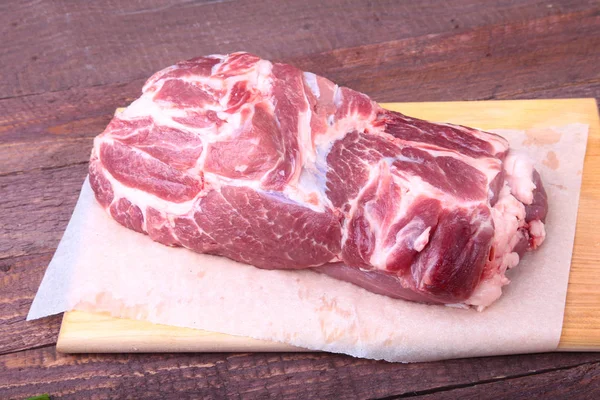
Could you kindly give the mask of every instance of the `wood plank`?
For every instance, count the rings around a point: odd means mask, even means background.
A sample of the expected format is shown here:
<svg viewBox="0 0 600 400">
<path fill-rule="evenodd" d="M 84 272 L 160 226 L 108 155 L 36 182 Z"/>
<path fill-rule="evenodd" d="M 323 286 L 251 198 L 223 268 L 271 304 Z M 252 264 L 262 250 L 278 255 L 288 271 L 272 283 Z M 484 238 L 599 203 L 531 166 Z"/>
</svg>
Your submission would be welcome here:
<svg viewBox="0 0 600 400">
<path fill-rule="evenodd" d="M 104 130 L 114 112 L 115 108 L 123 104 L 127 105 L 140 95 L 145 79 L 138 79 L 125 84 L 114 84 L 84 88 L 75 88 L 61 91 L 14 98 L 0 99 L 0 145 L 22 142 L 31 144 L 40 139 L 60 141 L 66 138 L 92 137 Z"/>
<path fill-rule="evenodd" d="M 52 252 L 40 255 L 26 256 L 0 260 L 0 290 L 2 294 L 0 298 L 0 354 L 12 352 L 56 343 L 59 329 L 62 319 L 60 315 L 29 322 L 24 321 L 48 263 L 52 257 Z"/>
<path fill-rule="evenodd" d="M 482 393 L 485 393 L 485 398 L 490 400 L 497 399 L 530 399 L 537 398 L 560 399 L 595 399 L 600 398 L 600 363 L 591 363 L 564 370 L 558 370 L 538 375 L 521 377 L 513 379 L 507 379 L 491 383 L 482 383 L 464 388 L 444 391 L 417 397 L 423 400 L 459 399 L 464 400 L 472 399 L 477 400 L 482 398 Z"/>
<path fill-rule="evenodd" d="M 48 170 L 36 170 L 21 174 L 15 174 L 0 176 L 0 190 L 2 197 L 0 208 L 0 259 L 53 252 L 56 248 L 70 218 L 79 194 L 83 180 L 87 174 L 87 163 Z"/>
<path fill-rule="evenodd" d="M 399 39 L 372 44 L 334 50 L 288 59 L 299 67 L 315 71 L 350 87 L 364 91 L 376 100 L 397 100 L 490 99 L 581 96 L 600 97 L 600 72 L 593 57 L 588 57 L 600 44 L 600 16 L 592 10 L 562 14 L 543 14 L 534 24 L 517 20 L 509 25 L 497 25 L 458 29 L 436 35 Z M 139 95 L 143 82 L 153 71 L 148 71 L 144 77 L 124 84 L 111 84 L 89 87 L 74 87 L 56 92 L 0 100 L 0 160 L 0 175 L 34 169 L 68 165 L 88 160 L 91 138 L 103 130 L 116 107 L 128 104 Z M 174 57 L 166 62 L 171 63 L 180 58 Z"/>
<path fill-rule="evenodd" d="M 342 49 L 291 60 L 293 64 L 310 71 L 326 76 L 337 83 L 371 95 L 378 102 L 512 99 L 534 96 L 536 92 L 555 90 L 559 97 L 567 96 L 561 92 L 584 83 L 596 87 L 591 97 L 600 96 L 596 86 L 600 81 L 600 71 L 596 66 L 597 58 L 591 57 L 600 47 L 600 9 L 592 9 L 581 12 L 556 16 L 545 16 L 535 20 L 487 26 L 464 31 L 417 37 Z"/>
<path fill-rule="evenodd" d="M 576 237 L 572 261 L 564 323 L 559 349 L 566 351 L 581 350 L 600 350 L 600 293 L 597 289 L 600 285 L 600 250 L 595 229 L 600 223 L 600 176 L 594 172 L 600 170 L 600 124 L 595 99 L 564 99 L 553 100 L 417 103 L 388 103 L 383 106 L 415 117 L 478 127 L 482 129 L 505 128 L 532 129 L 563 125 L 576 122 L 585 123 L 590 126 L 581 194 Z M 269 348 L 269 343 L 203 331 L 168 327 L 78 312 L 71 312 L 65 314 L 57 345 L 58 349 L 65 352 L 174 351 L 213 351 L 216 347 L 221 351 L 264 351 Z M 272 351 L 279 351 L 281 344 L 271 343 Z"/>
<path fill-rule="evenodd" d="M 386 396 L 409 396 L 416 392 L 438 390 L 485 381 L 498 381 L 509 378 L 540 373 L 559 368 L 565 369 L 600 362 L 600 353 L 578 354 L 563 353 L 453 360 L 435 363 L 405 364 L 381 362 L 325 353 L 193 354 L 120 354 L 65 355 L 58 353 L 51 347 L 37 349 L 0 356 L 0 393 L 2 398 L 21 399 L 34 394 L 49 393 L 55 398 L 91 399 L 118 398 L 244 398 L 313 399 L 338 398 L 351 399 L 378 398 Z"/>
<path fill-rule="evenodd" d="M 139 96 L 144 80 L 137 80 L 128 84 L 110 85 L 99 87 L 73 89 L 60 92 L 0 100 L 0 172 L 0 176 L 38 169 L 45 169 L 88 162 L 94 136 L 102 132 L 112 117 L 115 108 L 120 104 L 128 104 Z"/>
<path fill-rule="evenodd" d="M 0 5 L 0 36 L 4 39 L 0 53 L 0 98 L 63 90 L 74 87 L 85 87 L 130 81 L 146 77 L 178 60 L 200 55 L 246 50 L 270 59 L 285 60 L 310 54 L 419 36 L 426 36 L 455 31 L 465 31 L 487 25 L 508 26 L 512 23 L 525 22 L 538 37 L 546 33 L 537 29 L 539 18 L 578 18 L 577 13 L 594 7 L 594 0 L 579 1 L 555 0 L 549 8 L 547 2 L 539 0 L 516 4 L 509 0 L 496 0 L 483 8 L 471 0 L 448 0 L 441 3 L 434 0 L 415 2 L 336 0 L 326 2 L 268 1 L 234 1 L 182 2 L 178 4 L 162 0 L 143 2 L 112 2 L 108 3 L 59 1 L 53 2 L 23 2 L 14 0 Z M 373 67 L 379 60 L 373 59 Z"/>
</svg>

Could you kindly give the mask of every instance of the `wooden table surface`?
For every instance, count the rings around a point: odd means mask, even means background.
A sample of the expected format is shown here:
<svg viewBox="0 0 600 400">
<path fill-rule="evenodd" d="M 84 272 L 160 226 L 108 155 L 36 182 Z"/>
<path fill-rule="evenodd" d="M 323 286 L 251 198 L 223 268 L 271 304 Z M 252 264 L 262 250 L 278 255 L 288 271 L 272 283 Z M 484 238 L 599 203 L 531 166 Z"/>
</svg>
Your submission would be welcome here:
<svg viewBox="0 0 600 400">
<path fill-rule="evenodd" d="M 393 364 L 324 353 L 240 354 L 183 354 L 61 355 L 54 350 L 61 316 L 25 323 L 25 315 L 72 212 L 85 174 L 93 137 L 103 130 L 115 109 L 138 97 L 144 80 L 154 72 L 179 60 L 199 55 L 246 50 L 268 59 L 289 62 L 365 93 L 380 102 L 587 97 L 600 98 L 600 1 L 521 1 L 499 0 L 483 2 L 473 0 L 373 1 L 346 0 L 324 1 L 126 1 L 88 2 L 11 0 L 0 3 L 0 332 L 0 399 L 19 399 L 46 392 L 54 398 L 405 398 L 600 398 L 600 353 L 562 353 L 466 359 L 422 364 Z"/>
</svg>

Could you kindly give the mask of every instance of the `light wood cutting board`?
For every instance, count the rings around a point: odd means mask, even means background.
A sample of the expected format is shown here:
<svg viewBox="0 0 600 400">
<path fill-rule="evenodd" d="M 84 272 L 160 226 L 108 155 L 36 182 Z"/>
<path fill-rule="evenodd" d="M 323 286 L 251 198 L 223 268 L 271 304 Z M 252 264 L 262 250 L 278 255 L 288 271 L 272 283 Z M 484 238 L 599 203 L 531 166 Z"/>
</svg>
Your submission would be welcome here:
<svg viewBox="0 0 600 400">
<path fill-rule="evenodd" d="M 468 102 L 395 103 L 382 104 L 387 108 L 415 117 L 442 122 L 448 122 L 485 129 L 503 128 L 510 129 L 529 129 L 563 125 L 576 122 L 588 124 L 590 128 L 585 161 L 574 248 L 566 302 L 566 306 L 559 351 L 577 351 L 581 350 L 600 351 L 600 232 L 600 123 L 595 99 L 560 99 L 552 100 L 486 101 Z M 289 345 L 192 329 L 152 324 L 147 322 L 113 318 L 106 315 L 77 312 L 65 312 L 57 345 L 58 351 L 70 353 L 91 352 L 228 352 L 247 351 L 258 352 L 281 351 L 306 351 Z"/>
</svg>

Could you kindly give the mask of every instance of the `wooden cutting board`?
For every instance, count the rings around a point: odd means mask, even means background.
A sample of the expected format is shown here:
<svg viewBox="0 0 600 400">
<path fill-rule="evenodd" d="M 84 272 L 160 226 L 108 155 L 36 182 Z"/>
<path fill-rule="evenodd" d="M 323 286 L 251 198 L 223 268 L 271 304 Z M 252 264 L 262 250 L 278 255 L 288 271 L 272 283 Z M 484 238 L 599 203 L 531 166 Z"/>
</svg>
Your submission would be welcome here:
<svg viewBox="0 0 600 400">
<path fill-rule="evenodd" d="M 596 99 L 560 99 L 551 100 L 485 101 L 471 102 L 383 103 L 384 107 L 416 117 L 435 121 L 448 122 L 485 129 L 503 128 L 510 129 L 529 129 L 563 125 L 576 122 L 588 124 L 590 128 L 585 161 L 574 248 L 567 295 L 565 313 L 559 351 L 600 351 L 600 233 L 597 233 L 600 226 L 600 124 Z M 62 352 L 72 353 L 89 352 L 233 352 L 306 351 L 289 345 L 192 329 L 152 324 L 147 322 L 113 318 L 106 315 L 76 312 L 65 312 L 56 348 Z"/>
</svg>

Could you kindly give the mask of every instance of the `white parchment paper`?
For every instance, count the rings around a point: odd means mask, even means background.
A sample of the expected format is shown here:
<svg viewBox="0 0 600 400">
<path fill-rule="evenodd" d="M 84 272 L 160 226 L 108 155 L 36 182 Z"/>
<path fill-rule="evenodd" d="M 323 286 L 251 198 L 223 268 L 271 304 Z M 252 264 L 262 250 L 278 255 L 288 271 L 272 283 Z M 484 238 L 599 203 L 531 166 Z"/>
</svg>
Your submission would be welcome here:
<svg viewBox="0 0 600 400">
<path fill-rule="evenodd" d="M 588 127 L 580 123 L 561 127 L 532 131 L 497 131 L 509 140 L 512 148 L 526 150 L 535 161 L 549 196 L 550 210 L 547 220 L 547 240 L 538 251 L 527 254 L 518 266 L 508 274 L 513 282 L 504 288 L 503 297 L 483 312 L 412 303 L 374 294 L 348 283 L 309 271 L 271 271 L 259 269 L 219 257 L 197 254 L 185 249 L 167 247 L 152 241 L 146 236 L 127 229 L 112 220 L 97 203 L 86 179 L 71 220 L 47 271 L 29 312 L 28 319 L 35 319 L 73 309 L 111 313 L 115 316 L 283 342 L 310 349 L 344 353 L 359 357 L 409 362 L 478 356 L 550 351 L 555 350 L 560 338 L 575 229 L 577 210 Z"/>
</svg>

